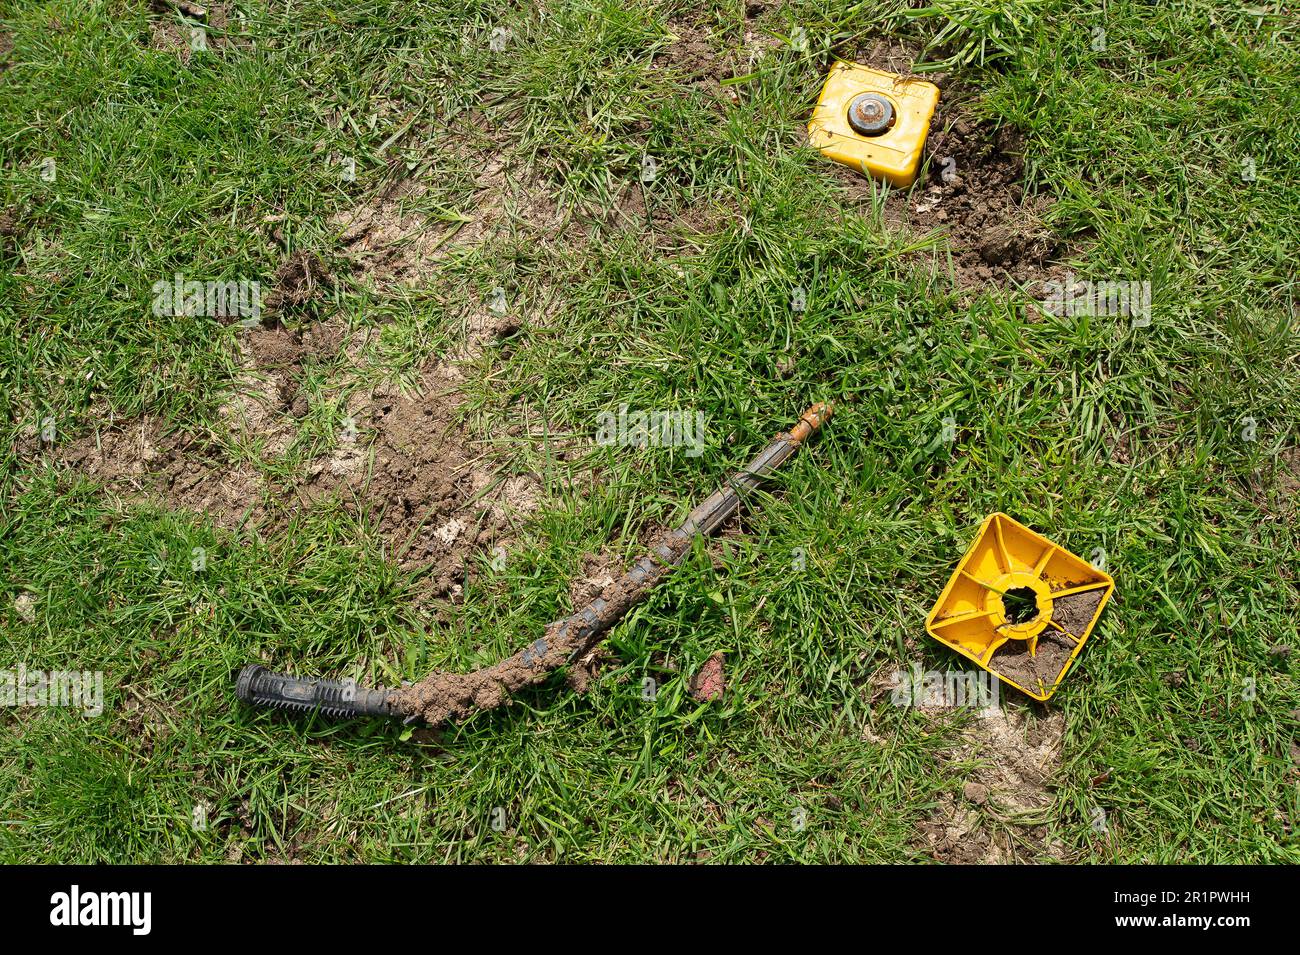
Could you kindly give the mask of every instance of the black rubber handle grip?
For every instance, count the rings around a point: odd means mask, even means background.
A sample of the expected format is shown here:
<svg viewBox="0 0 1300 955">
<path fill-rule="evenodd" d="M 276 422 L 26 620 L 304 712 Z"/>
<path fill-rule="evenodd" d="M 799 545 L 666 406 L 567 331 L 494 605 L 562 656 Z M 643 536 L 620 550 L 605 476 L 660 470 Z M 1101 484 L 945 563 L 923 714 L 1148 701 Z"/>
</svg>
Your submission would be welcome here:
<svg viewBox="0 0 1300 955">
<path fill-rule="evenodd" d="M 359 688 L 354 682 L 312 678 L 300 678 L 274 672 L 255 664 L 243 667 L 236 681 L 236 697 L 246 704 L 286 710 L 319 713 L 327 717 L 341 719 L 369 716 L 393 716 L 386 689 Z"/>
</svg>

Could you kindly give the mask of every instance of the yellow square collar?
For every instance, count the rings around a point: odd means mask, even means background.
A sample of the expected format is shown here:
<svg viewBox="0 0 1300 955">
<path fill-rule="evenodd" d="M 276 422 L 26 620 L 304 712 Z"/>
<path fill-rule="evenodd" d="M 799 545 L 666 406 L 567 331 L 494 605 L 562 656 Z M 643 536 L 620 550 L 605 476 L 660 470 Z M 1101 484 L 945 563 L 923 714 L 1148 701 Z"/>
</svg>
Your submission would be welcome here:
<svg viewBox="0 0 1300 955">
<path fill-rule="evenodd" d="M 926 619 L 927 633 L 1012 686 L 1041 701 L 1053 695 L 1085 644 L 1113 590 L 1115 582 L 1108 574 L 1000 512 L 988 516 Z"/>
<path fill-rule="evenodd" d="M 923 80 L 911 79 L 839 60 L 831 69 L 809 123 L 809 142 L 829 158 L 905 189 L 915 181 L 921 154 L 938 100 L 939 88 Z M 891 128 L 879 136 L 861 136 L 849 125 L 848 108 L 853 99 L 863 93 L 875 93 L 887 99 L 894 108 L 895 120 Z"/>
</svg>

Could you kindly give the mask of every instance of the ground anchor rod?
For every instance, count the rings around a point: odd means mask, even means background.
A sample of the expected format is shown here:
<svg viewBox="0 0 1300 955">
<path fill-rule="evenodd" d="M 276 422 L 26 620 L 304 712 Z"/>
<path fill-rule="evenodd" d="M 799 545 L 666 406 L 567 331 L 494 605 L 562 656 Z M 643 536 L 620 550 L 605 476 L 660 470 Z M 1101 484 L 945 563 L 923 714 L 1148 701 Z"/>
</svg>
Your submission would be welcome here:
<svg viewBox="0 0 1300 955">
<path fill-rule="evenodd" d="M 676 568 L 690 549 L 695 536 L 710 536 L 741 508 L 742 501 L 832 416 L 832 403 L 817 403 L 808 408 L 791 430 L 778 436 L 743 469 L 688 514 L 687 518 L 622 577 L 573 614 L 548 624 L 543 635 L 515 654 L 491 666 L 467 673 L 435 672 L 415 685 L 394 689 L 357 687 L 354 682 L 295 677 L 272 672 L 260 665 L 245 666 L 236 680 L 236 697 L 247 704 L 298 712 L 313 712 L 339 719 L 386 715 L 407 721 L 417 718 L 433 726 L 508 704 L 514 692 L 543 681 L 550 673 L 583 657 L 600 638 Z"/>
</svg>

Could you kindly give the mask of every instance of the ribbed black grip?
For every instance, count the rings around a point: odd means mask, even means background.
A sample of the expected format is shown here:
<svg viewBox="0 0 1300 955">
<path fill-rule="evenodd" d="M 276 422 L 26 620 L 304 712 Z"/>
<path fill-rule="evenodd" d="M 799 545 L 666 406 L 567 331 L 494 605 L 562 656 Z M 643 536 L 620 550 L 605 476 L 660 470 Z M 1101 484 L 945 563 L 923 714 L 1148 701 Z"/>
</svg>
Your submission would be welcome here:
<svg viewBox="0 0 1300 955">
<path fill-rule="evenodd" d="M 248 665 L 242 669 L 236 681 L 236 697 L 247 704 L 294 711 L 319 713 L 330 718 L 343 719 L 367 716 L 392 716 L 387 690 L 362 688 L 350 682 L 322 679 L 300 678 L 273 672 L 260 665 Z"/>
</svg>

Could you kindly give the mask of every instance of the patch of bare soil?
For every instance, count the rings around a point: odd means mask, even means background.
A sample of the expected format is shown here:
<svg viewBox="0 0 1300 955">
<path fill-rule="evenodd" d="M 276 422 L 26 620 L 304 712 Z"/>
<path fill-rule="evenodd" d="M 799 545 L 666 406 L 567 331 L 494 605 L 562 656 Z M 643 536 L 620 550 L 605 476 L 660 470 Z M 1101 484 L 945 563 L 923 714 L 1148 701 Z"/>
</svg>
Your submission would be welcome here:
<svg viewBox="0 0 1300 955">
<path fill-rule="evenodd" d="M 220 48 L 227 43 L 225 35 L 229 23 L 226 5 L 210 3 L 199 4 L 188 0 L 151 0 L 150 6 L 155 15 L 151 22 L 148 44 L 151 49 L 175 54 L 188 66 L 197 47 Z"/>
<path fill-rule="evenodd" d="M 307 395 L 302 389 L 303 367 L 315 362 L 327 362 L 335 359 L 343 338 L 343 328 L 337 323 L 316 322 L 300 331 L 280 326 L 252 328 L 238 339 L 241 370 L 235 384 L 235 394 L 219 411 L 231 434 L 262 441 L 265 454 L 281 454 L 287 449 L 295 432 L 295 422 L 309 411 Z"/>
<path fill-rule="evenodd" d="M 340 246 L 356 272 L 379 286 L 425 284 L 453 250 L 469 248 L 516 230 L 541 237 L 554 237 L 566 219 L 542 182 L 529 171 L 511 170 L 500 157 L 485 157 L 475 185 L 475 209 L 466 222 L 431 221 L 414 209 L 425 188 L 413 180 L 395 180 L 380 192 L 330 220 L 330 225 L 339 231 Z"/>
<path fill-rule="evenodd" d="M 1278 476 L 1278 486 L 1285 493 L 1291 495 L 1300 494 L 1300 448 L 1294 448 L 1282 455 Z"/>
<path fill-rule="evenodd" d="M 452 362 L 427 367 L 417 392 L 406 396 L 389 389 L 350 400 L 350 426 L 334 451 L 310 463 L 301 477 L 285 486 L 269 487 L 253 465 L 229 461 L 218 441 L 167 430 L 159 420 L 112 421 L 58 451 L 60 463 L 104 483 L 123 496 L 156 498 L 165 506 L 209 514 L 218 526 L 232 529 L 245 523 L 271 533 L 285 526 L 292 501 L 309 504 L 328 497 L 373 520 L 406 567 L 429 566 L 434 596 L 458 593 L 468 554 L 500 540 L 515 518 L 537 508 L 541 484 L 531 475 L 505 475 L 491 449 L 477 444 L 455 417 L 461 399 L 455 387 L 460 372 Z M 335 360 L 345 345 L 344 329 L 336 322 L 318 322 L 299 330 L 281 326 L 252 328 L 239 336 L 243 369 L 234 397 L 220 410 L 230 435 L 261 441 L 264 454 L 282 454 L 296 433 L 296 421 L 308 408 L 300 383 L 312 362 Z"/>
<path fill-rule="evenodd" d="M 728 57 L 719 54 L 714 43 L 713 32 L 708 26 L 686 19 L 677 19 L 670 22 L 668 27 L 672 40 L 669 46 L 659 53 L 653 61 L 655 67 L 671 70 L 698 84 L 715 83 L 732 75 Z"/>
<path fill-rule="evenodd" d="M 120 494 L 158 499 L 166 506 L 209 515 L 217 525 L 229 529 L 246 522 L 264 526 L 272 516 L 267 490 L 256 470 L 246 463 L 231 463 L 215 436 L 196 436 L 169 427 L 152 416 L 121 422 L 106 414 L 94 430 L 57 451 L 59 462 L 101 482 Z M 294 430 L 284 416 L 305 411 L 298 398 L 303 361 L 329 351 L 330 333 L 319 325 L 302 332 L 281 327 L 252 329 L 240 339 L 242 374 L 236 384 L 236 395 L 220 410 L 231 430 L 265 438 L 267 452 L 283 452 Z"/>
<path fill-rule="evenodd" d="M 669 71 L 685 79 L 699 90 L 713 92 L 734 102 L 739 94 L 734 89 L 721 85 L 724 81 L 752 70 L 767 51 L 783 43 L 780 39 L 764 30 L 760 24 L 766 14 L 779 7 L 779 3 L 762 0 L 749 0 L 745 5 L 744 45 L 739 49 L 724 49 L 718 39 L 716 24 L 690 16 L 675 17 L 668 22 L 670 44 L 657 53 L 653 61 L 655 68 Z"/>
<path fill-rule="evenodd" d="M 119 423 L 110 417 L 103 426 L 60 449 L 60 463 L 103 483 L 121 495 L 158 500 L 167 507 L 181 508 L 209 516 L 217 526 L 232 530 L 247 521 L 257 525 L 266 518 L 265 492 L 258 474 L 249 467 L 232 465 L 219 447 L 188 434 L 167 428 L 162 421 L 149 417 Z"/>
<path fill-rule="evenodd" d="M 311 464 L 300 486 L 290 489 L 268 487 L 255 467 L 231 462 L 220 447 L 179 431 L 169 431 L 156 419 L 144 418 L 99 429 L 62 449 L 61 464 L 106 484 L 118 495 L 156 500 L 164 506 L 207 515 L 218 526 L 230 530 L 246 525 L 272 532 L 283 526 L 289 513 L 283 499 L 291 494 L 308 504 L 333 495 L 358 514 L 373 517 L 405 567 L 428 566 L 433 583 L 431 596 L 459 595 L 468 555 L 501 539 L 514 518 L 535 509 L 541 489 L 531 476 L 504 477 L 491 469 L 486 452 L 475 449 L 465 430 L 454 423 L 455 398 L 427 392 L 415 396 L 377 399 L 362 420 L 375 434 Z"/>
<path fill-rule="evenodd" d="M 923 47 L 919 44 L 890 37 L 877 37 L 850 51 L 842 51 L 839 55 L 847 60 L 903 76 L 910 76 L 914 65 L 921 57 Z M 928 73 L 918 77 L 939 85 L 941 90 L 947 86 L 948 73 Z"/>
<path fill-rule="evenodd" d="M 657 186 L 650 189 L 638 182 L 625 185 L 613 198 L 610 208 L 602 215 L 597 216 L 601 224 L 616 232 L 635 234 L 643 245 L 666 257 L 672 257 L 693 246 L 693 237 L 710 234 L 722 228 L 729 215 L 736 216 L 736 212 L 728 212 L 718 204 L 702 202 L 683 203 Z"/>
<path fill-rule="evenodd" d="M 1065 273 L 1052 261 L 1061 243 L 1042 218 L 1051 204 L 1045 197 L 1027 197 L 1023 185 L 1023 138 L 1010 126 L 999 129 L 956 113 L 948 119 L 941 101 L 923 154 L 929 165 L 929 179 L 917 182 L 911 190 L 893 190 L 886 201 L 885 216 L 892 224 L 920 233 L 940 230 L 945 234 L 956 281 L 961 289 L 1010 284 L 1022 285 L 1057 278 Z M 836 164 L 834 173 L 850 195 L 865 205 L 878 187 L 857 172 Z"/>
<path fill-rule="evenodd" d="M 19 210 L 16 207 L 0 210 L 0 254 L 10 254 L 16 250 L 22 230 Z"/>
<path fill-rule="evenodd" d="M 1270 481 L 1261 475 L 1255 482 L 1255 500 L 1262 509 L 1282 516 L 1300 511 L 1300 448 L 1293 448 L 1280 452 Z M 1275 507 L 1270 503 L 1268 491 L 1270 487 L 1275 488 L 1279 506 Z"/>
<path fill-rule="evenodd" d="M 254 466 L 224 460 L 221 436 L 196 437 L 166 430 L 156 419 L 110 422 L 56 454 L 64 464 L 104 481 L 121 494 L 157 496 L 167 506 L 210 513 L 221 527 L 248 519 L 270 532 L 284 524 L 284 508 L 268 506 L 284 498 L 310 502 L 329 497 L 373 518 L 405 566 L 428 565 L 435 595 L 457 592 L 469 552 L 497 541 L 515 516 L 536 508 L 541 486 L 532 476 L 503 474 L 496 454 L 476 442 L 456 420 L 464 364 L 478 357 L 486 341 L 510 336 L 520 329 L 520 318 L 481 307 L 466 316 L 466 334 L 456 353 L 424 370 L 415 394 L 380 393 L 356 396 L 349 402 L 350 424 L 335 450 L 307 466 L 304 474 L 284 487 L 267 488 Z M 340 229 L 344 255 L 365 278 L 382 286 L 419 283 L 430 277 L 449 253 L 513 234 L 546 236 L 560 228 L 565 217 L 544 186 L 529 170 L 511 171 L 496 154 L 487 154 L 479 167 L 473 213 L 465 222 L 429 221 L 411 210 L 424 188 L 401 179 L 331 223 Z M 334 321 L 303 322 L 316 313 L 333 278 L 316 255 L 300 251 L 281 264 L 265 302 L 261 325 L 242 333 L 235 394 L 220 411 L 230 436 L 271 456 L 285 452 L 309 406 L 301 383 L 310 364 L 350 358 L 342 326 Z M 156 0 L 155 39 L 172 40 L 188 60 L 190 36 L 181 36 L 176 13 L 217 26 L 226 22 L 223 7 L 198 8 L 186 0 Z"/>
<path fill-rule="evenodd" d="M 1063 847 L 1049 840 L 1047 821 L 1056 800 L 1050 788 L 1059 763 L 1065 727 L 1065 718 L 1060 712 L 1039 713 L 1029 707 L 1005 705 L 991 714 L 974 720 L 963 731 L 961 743 L 950 755 L 952 762 L 975 762 L 960 795 L 944 793 L 935 812 L 918 827 L 928 852 L 937 860 L 955 863 L 1008 863 L 1037 861 L 1044 857 L 1063 858 Z"/>
<path fill-rule="evenodd" d="M 444 363 L 427 368 L 416 392 L 407 396 L 384 390 L 353 403 L 349 410 L 358 434 L 351 442 L 344 440 L 334 454 L 313 464 L 297 494 L 308 503 L 330 495 L 364 508 L 376 518 L 380 532 L 392 542 L 402 566 L 428 566 L 434 583 L 433 597 L 458 592 L 467 555 L 495 544 L 513 517 L 536 508 L 541 486 L 532 476 L 509 476 L 494 468 L 491 448 L 477 445 L 455 418 L 461 399 L 455 388 L 454 369 Z"/>
<path fill-rule="evenodd" d="M 908 224 L 920 232 L 942 227 L 948 236 L 958 283 L 964 287 L 994 283 L 1024 284 L 1044 278 L 1050 259 L 1061 243 L 1042 219 L 1050 204 L 1044 197 L 1027 197 L 1022 186 L 1024 138 L 1011 127 L 999 128 L 958 115 L 946 117 L 941 105 L 925 149 L 930 163 L 930 177 L 923 191 L 911 196 L 897 192 L 893 201 L 906 204 Z"/>
<path fill-rule="evenodd" d="M 424 216 L 410 210 L 406 200 L 418 198 L 424 189 L 415 183 L 405 181 L 395 183 L 372 198 L 330 220 L 330 225 L 340 231 L 340 241 L 344 254 L 355 270 L 377 284 L 396 283 L 415 285 L 426 279 L 434 270 L 434 264 L 443 257 L 439 249 L 446 239 L 447 229 L 442 223 L 428 223 Z"/>
</svg>

